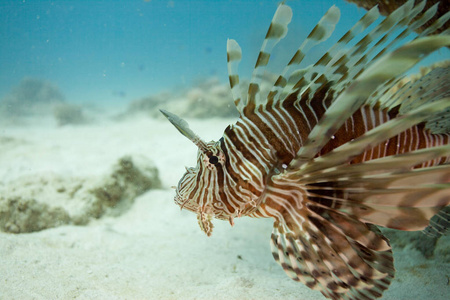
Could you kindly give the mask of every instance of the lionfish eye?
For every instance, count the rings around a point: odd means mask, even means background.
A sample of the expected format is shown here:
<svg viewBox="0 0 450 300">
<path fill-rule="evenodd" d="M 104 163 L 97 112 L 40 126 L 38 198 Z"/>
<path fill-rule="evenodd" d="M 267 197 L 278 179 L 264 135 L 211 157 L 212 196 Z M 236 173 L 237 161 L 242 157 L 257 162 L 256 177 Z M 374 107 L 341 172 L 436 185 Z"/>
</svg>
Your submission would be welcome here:
<svg viewBox="0 0 450 300">
<path fill-rule="evenodd" d="M 210 156 L 209 159 L 209 163 L 216 165 L 217 164 L 219 160 L 217 156 Z"/>
</svg>

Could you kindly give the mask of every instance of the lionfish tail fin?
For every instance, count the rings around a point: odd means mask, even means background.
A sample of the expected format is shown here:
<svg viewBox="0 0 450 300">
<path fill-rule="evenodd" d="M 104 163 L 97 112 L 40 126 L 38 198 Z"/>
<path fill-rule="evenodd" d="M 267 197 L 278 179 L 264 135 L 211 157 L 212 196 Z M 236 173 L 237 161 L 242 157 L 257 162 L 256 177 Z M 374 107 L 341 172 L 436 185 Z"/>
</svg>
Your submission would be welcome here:
<svg viewBox="0 0 450 300">
<path fill-rule="evenodd" d="M 288 221 L 289 227 L 281 222 L 275 223 L 271 239 L 271 247 L 274 258 L 292 279 L 302 282 L 310 288 L 321 292 L 325 297 L 333 299 L 374 299 L 380 297 L 384 290 L 388 288 L 395 272 L 391 248 L 388 241 L 375 226 L 363 223 L 349 216 L 330 209 L 325 209 L 320 205 L 311 203 L 305 220 Z"/>
</svg>

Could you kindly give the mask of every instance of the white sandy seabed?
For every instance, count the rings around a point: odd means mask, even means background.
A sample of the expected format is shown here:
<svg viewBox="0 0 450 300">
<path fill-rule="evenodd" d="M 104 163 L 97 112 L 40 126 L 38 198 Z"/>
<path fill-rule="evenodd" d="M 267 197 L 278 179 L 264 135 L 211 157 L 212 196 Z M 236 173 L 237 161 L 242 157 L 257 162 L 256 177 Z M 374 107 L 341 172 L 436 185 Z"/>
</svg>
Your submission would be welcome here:
<svg viewBox="0 0 450 300">
<path fill-rule="evenodd" d="M 90 176 L 100 174 L 124 155 L 142 154 L 153 160 L 158 167 L 164 188 L 150 191 L 139 197 L 128 211 L 117 217 L 105 217 L 91 222 L 86 226 L 63 226 L 32 233 L 20 234 L 0 233 L 0 299 L 300 299 L 305 300 L 324 299 L 321 294 L 289 279 L 272 258 L 269 243 L 272 221 L 244 218 L 237 220 L 233 229 L 227 222 L 216 220 L 213 236 L 208 238 L 199 230 L 195 214 L 181 210 L 173 202 L 174 191 L 169 186 L 176 185 L 186 166 L 194 166 L 196 158 L 196 148 L 165 120 L 152 120 L 144 117 L 120 122 L 107 121 L 97 122 L 89 125 L 58 127 L 48 121 L 30 126 L 0 128 L 0 136 L 13 138 L 17 144 L 0 147 L 0 180 L 3 184 L 22 175 L 37 175 L 50 171 L 63 176 Z M 450 270 L 448 261 L 426 260 L 418 251 L 408 248 L 395 250 L 396 278 L 382 299 L 446 299 L 450 292 L 449 280 Z M 207 140 L 219 138 L 229 120 L 191 121 L 191 127 Z"/>
</svg>

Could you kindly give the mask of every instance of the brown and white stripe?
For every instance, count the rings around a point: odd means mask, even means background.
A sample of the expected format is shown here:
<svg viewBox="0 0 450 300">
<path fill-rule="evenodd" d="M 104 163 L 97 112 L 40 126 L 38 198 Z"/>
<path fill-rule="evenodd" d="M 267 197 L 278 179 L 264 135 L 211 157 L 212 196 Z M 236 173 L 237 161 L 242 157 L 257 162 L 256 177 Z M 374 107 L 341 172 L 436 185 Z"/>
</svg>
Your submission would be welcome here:
<svg viewBox="0 0 450 300">
<path fill-rule="evenodd" d="M 293 11 L 282 3 L 276 12 L 260 51 L 246 97 L 240 95 L 237 67 L 242 55 L 239 45 L 233 39 L 227 42 L 229 81 L 235 104 L 240 112 L 239 120 L 225 129 L 223 136 L 218 142 L 205 143 L 192 132 L 185 121 L 170 113 L 162 111 L 182 134 L 199 146 L 196 168 L 189 168 L 178 184 L 175 201 L 182 207 L 197 213 L 200 226 L 207 235 L 212 234 L 212 217 L 231 221 L 239 216 L 270 217 L 275 219 L 271 242 L 273 256 L 290 277 L 322 292 L 324 296 L 333 299 L 374 299 L 380 297 L 393 278 L 394 272 L 391 246 L 375 225 L 405 230 L 419 230 L 425 228 L 434 214 L 450 204 L 450 121 L 449 68 L 437 68 L 419 81 L 407 84 L 394 93 L 391 88 L 403 78 L 405 72 L 434 50 L 450 46 L 448 31 L 429 37 L 450 15 L 445 15 L 418 38 L 406 43 L 413 30 L 432 18 L 437 9 L 435 5 L 418 17 L 424 8 L 424 1 L 416 4 L 411 0 L 376 25 L 379 13 L 374 7 L 312 66 L 302 69 L 301 63 L 311 47 L 327 39 L 334 29 L 341 13 L 333 6 L 319 22 L 292 58 L 265 99 L 260 96 L 260 80 L 269 61 L 271 50 L 286 35 Z M 439 213 L 438 217 L 445 221 L 433 221 L 441 232 L 446 232 L 449 213 Z M 397 43 L 405 43 L 396 50 L 390 51 Z M 374 23 L 373 29 L 362 35 Z"/>
</svg>

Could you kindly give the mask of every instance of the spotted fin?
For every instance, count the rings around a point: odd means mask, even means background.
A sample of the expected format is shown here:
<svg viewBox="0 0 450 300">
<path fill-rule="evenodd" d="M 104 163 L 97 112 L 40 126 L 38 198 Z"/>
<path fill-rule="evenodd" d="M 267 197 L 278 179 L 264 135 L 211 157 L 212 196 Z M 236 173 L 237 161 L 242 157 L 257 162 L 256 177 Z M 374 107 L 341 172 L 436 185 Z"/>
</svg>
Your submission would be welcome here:
<svg viewBox="0 0 450 300">
<path fill-rule="evenodd" d="M 380 108 L 390 108 L 399 107 L 399 115 L 403 115 L 412 110 L 426 103 L 431 103 L 445 97 L 450 97 L 450 66 L 444 67 L 437 67 L 431 70 L 429 73 L 415 81 L 410 81 L 404 85 L 394 93 L 385 92 L 381 97 L 372 96 L 371 103 L 380 104 Z M 439 134 L 450 133 L 450 109 L 446 109 L 442 108 L 442 111 L 437 114 L 431 115 L 426 118 L 426 128 L 435 134 Z"/>
</svg>

